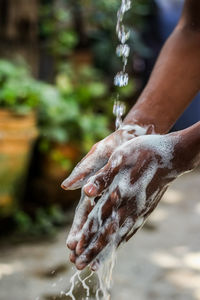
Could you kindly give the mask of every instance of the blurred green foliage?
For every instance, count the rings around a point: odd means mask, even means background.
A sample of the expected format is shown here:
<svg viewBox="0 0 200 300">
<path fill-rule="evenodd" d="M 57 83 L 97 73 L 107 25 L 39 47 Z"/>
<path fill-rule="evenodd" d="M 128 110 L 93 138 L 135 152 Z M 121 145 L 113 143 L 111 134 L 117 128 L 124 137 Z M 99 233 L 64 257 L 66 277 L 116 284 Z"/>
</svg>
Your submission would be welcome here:
<svg viewBox="0 0 200 300">
<path fill-rule="evenodd" d="M 39 236 L 43 235 L 44 236 L 48 235 L 49 236 L 54 236 L 58 228 L 68 222 L 66 216 L 58 205 L 52 205 L 47 208 L 38 208 L 35 213 L 35 217 L 32 217 L 28 214 L 22 210 L 18 210 L 16 211 L 13 219 L 15 226 L 15 235 L 19 236 L 26 236 L 30 238 Z"/>
<path fill-rule="evenodd" d="M 109 96 L 107 86 L 101 79 L 102 79 L 99 73 L 94 69 L 92 67 L 84 66 L 78 71 L 74 72 L 72 67 L 68 64 L 64 64 L 61 73 L 58 74 L 56 78 L 56 86 L 47 85 L 42 91 L 41 104 L 39 107 L 39 123 L 41 132 L 43 139 L 41 146 L 43 149 L 47 148 L 48 141 L 52 141 L 62 143 L 68 143 L 70 142 L 78 144 L 83 153 L 87 152 L 94 143 L 109 134 L 109 126 L 111 113 L 109 114 L 102 114 L 102 111 L 105 112 L 104 105 L 108 99 Z M 108 110 L 111 112 L 112 108 L 112 104 L 109 100 L 110 105 Z"/>
<path fill-rule="evenodd" d="M 61 5 L 44 4 L 41 8 L 40 11 L 41 22 L 40 23 L 40 36 L 46 40 L 46 46 L 49 51 L 54 57 L 59 58 L 60 56 L 67 55 L 71 54 L 78 42 L 78 36 L 75 30 L 69 25 L 72 21 L 72 17 L 70 12 L 63 4 L 61 0 L 57 3 Z"/>
<path fill-rule="evenodd" d="M 45 2 L 41 9 L 41 17 L 40 28 L 41 36 L 44 40 L 48 51 L 53 54 L 57 63 L 62 62 L 62 57 L 73 53 L 74 47 L 79 46 L 79 48 L 83 46 L 88 48 L 92 51 L 95 61 L 96 66 L 109 75 L 113 74 L 121 68 L 121 60 L 116 57 L 115 52 L 117 41 L 115 30 L 117 15 L 117 11 L 120 5 L 120 0 L 112 0 L 108 1 L 104 0 L 80 0 L 76 1 L 70 0 L 59 0 L 52 3 Z M 142 40 L 141 35 L 147 25 L 145 18 L 151 13 L 153 0 L 133 0 L 132 8 L 125 16 L 124 22 L 130 30 L 130 38 L 129 42 L 131 46 L 131 54 L 138 53 L 144 57 L 150 55 L 150 51 L 145 45 Z"/>
<path fill-rule="evenodd" d="M 98 67 L 104 69 L 108 74 L 112 74 L 121 68 L 121 60 L 117 57 L 115 53 L 116 45 L 118 42 L 117 37 L 115 33 L 116 22 L 117 16 L 117 11 L 120 5 L 120 0 L 115 0 L 109 1 L 103 0 L 97 1 L 93 0 L 83 1 L 84 0 L 80 1 L 80 5 L 81 4 L 88 23 L 88 36 L 93 42 L 92 48 L 93 48 L 96 63 Z M 149 49 L 145 45 L 142 40 L 141 36 L 141 32 L 145 31 L 145 27 L 147 26 L 145 19 L 150 13 L 152 8 L 152 0 L 134 0 L 132 3 L 132 8 L 126 15 L 125 13 L 124 22 L 125 26 L 130 29 L 130 38 L 128 43 L 131 45 L 131 49 L 130 58 L 135 52 L 144 57 L 150 55 Z"/>
<path fill-rule="evenodd" d="M 109 96 L 107 86 L 103 81 L 101 76 L 97 70 L 91 67 L 86 66 L 80 69 L 79 72 L 75 72 L 72 67 L 68 64 L 63 65 L 61 72 L 57 75 L 55 84 L 53 85 L 36 80 L 31 76 L 27 66 L 25 64 L 15 63 L 5 60 L 0 60 L 0 107 L 12 110 L 20 114 L 29 113 L 32 109 L 36 109 L 38 113 L 38 123 L 41 140 L 41 148 L 48 151 L 49 147 L 51 143 L 66 143 L 77 142 L 83 153 L 89 150 L 94 143 L 109 134 L 109 122 L 111 114 L 112 104 L 108 99 Z M 110 103 L 109 107 L 105 105 L 106 101 Z M 107 107 L 107 111 L 104 115 L 105 109 Z"/>
<path fill-rule="evenodd" d="M 40 86 L 39 82 L 32 77 L 27 66 L 23 62 L 13 64 L 12 62 L 5 60 L 0 60 L 0 107 L 3 108 L 9 109 L 21 114 L 25 114 L 29 112 L 34 108 L 38 106 L 40 98 Z"/>
</svg>

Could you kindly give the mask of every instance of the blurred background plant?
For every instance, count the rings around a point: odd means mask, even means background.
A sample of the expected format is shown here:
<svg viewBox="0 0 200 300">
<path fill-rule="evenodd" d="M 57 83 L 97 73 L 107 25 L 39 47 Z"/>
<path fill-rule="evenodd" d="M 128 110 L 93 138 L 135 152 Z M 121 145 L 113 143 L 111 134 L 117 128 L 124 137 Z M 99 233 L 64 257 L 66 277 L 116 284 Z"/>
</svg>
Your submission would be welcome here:
<svg viewBox="0 0 200 300">
<path fill-rule="evenodd" d="M 4 3 L 7 11 L 7 16 L 2 16 L 0 35 L 0 113 L 3 117 L 0 123 L 0 132 L 4 147 L 0 147 L 0 157 L 3 167 L 0 173 L 0 180 L 5 183 L 0 187 L 0 222 L 13 232 L 14 227 L 20 236 L 54 233 L 56 226 L 67 222 L 66 210 L 78 200 L 79 192 L 65 192 L 61 190 L 60 183 L 70 172 L 83 155 L 87 153 L 93 144 L 108 135 L 114 128 L 112 109 L 113 102 L 119 90 L 113 87 L 113 78 L 115 74 L 121 67 L 121 61 L 116 57 L 115 52 L 117 41 L 115 33 L 116 14 L 119 6 L 119 1 L 92 0 L 82 1 L 61 0 L 57 1 L 52 0 L 30 1 L 28 7 L 26 1 L 22 0 L 17 8 L 16 2 Z M 152 10 L 152 2 L 145 0 L 134 0 L 134 8 L 127 16 L 125 21 L 131 32 L 130 42 L 132 51 L 129 66 L 130 75 L 134 73 L 135 78 L 130 80 L 128 87 L 120 89 L 120 95 L 127 104 L 133 104 L 143 84 L 141 78 L 143 60 L 150 55 L 150 51 L 142 41 L 142 34 L 146 29 L 146 19 Z"/>
<path fill-rule="evenodd" d="M 39 82 L 34 79 L 30 73 L 30 71 L 25 62 L 19 62 L 15 64 L 7 60 L 0 60 L 0 109 L 8 109 L 21 115 L 26 114 L 38 106 L 40 97 L 40 86 Z"/>
<path fill-rule="evenodd" d="M 40 33 L 43 40 L 43 45 L 51 54 L 54 57 L 56 65 L 55 69 L 59 68 L 59 62 L 63 63 L 63 58 L 74 55 L 76 56 L 79 51 L 85 59 L 92 55 L 93 63 L 98 69 L 102 70 L 109 81 L 112 82 L 114 73 L 118 71 L 121 67 L 121 61 L 116 57 L 115 52 L 117 40 L 115 33 L 116 20 L 116 16 L 119 5 L 119 0 L 106 1 L 104 0 L 96 1 L 92 0 L 82 1 L 60 0 L 56 2 L 43 1 L 43 5 L 41 10 Z M 145 57 L 150 55 L 150 51 L 143 42 L 140 34 L 146 30 L 147 24 L 145 18 L 149 15 L 152 10 L 153 1 L 141 0 L 135 0 L 133 4 L 133 8 L 130 13 L 125 16 L 125 21 L 126 25 L 130 30 L 131 55 L 136 54 Z M 130 63 L 129 67 L 130 71 L 133 71 Z M 76 53 L 73 52 L 76 47 Z"/>
</svg>

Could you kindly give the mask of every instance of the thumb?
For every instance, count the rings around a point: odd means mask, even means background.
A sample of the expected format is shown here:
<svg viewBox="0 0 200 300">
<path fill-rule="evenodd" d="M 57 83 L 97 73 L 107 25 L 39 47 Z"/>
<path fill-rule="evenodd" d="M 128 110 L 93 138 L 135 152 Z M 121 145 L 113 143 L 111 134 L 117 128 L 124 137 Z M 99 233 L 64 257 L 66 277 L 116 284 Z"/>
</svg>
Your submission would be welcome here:
<svg viewBox="0 0 200 300">
<path fill-rule="evenodd" d="M 111 184 L 115 176 L 119 171 L 121 163 L 122 160 L 119 156 L 117 160 L 111 157 L 107 164 L 101 169 L 99 170 L 97 174 L 91 177 L 90 178 L 87 183 L 84 187 L 84 191 L 87 196 L 90 197 L 95 197 L 101 195 L 104 190 Z"/>
<path fill-rule="evenodd" d="M 78 164 L 67 179 L 65 179 L 61 185 L 62 188 L 66 190 L 74 190 L 80 188 L 87 182 L 88 178 L 94 174 L 99 170 L 107 163 L 108 159 L 108 155 L 106 152 L 101 154 L 101 150 L 103 152 L 103 146 L 99 151 L 96 146 L 97 145 L 93 146 L 91 150 Z"/>
</svg>

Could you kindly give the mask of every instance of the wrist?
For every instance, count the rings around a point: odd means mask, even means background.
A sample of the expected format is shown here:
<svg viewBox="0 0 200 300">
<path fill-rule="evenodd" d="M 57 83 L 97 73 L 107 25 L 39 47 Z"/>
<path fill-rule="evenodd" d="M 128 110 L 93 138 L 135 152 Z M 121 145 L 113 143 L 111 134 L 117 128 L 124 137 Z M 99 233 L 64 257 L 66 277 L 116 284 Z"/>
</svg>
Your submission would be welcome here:
<svg viewBox="0 0 200 300">
<path fill-rule="evenodd" d="M 134 106 L 123 121 L 123 124 L 136 124 L 142 127 L 146 127 L 149 128 L 150 132 L 156 134 L 164 134 L 168 133 L 170 129 L 173 125 L 175 120 L 172 120 L 169 114 L 163 113 L 160 109 L 160 105 L 155 105 L 153 102 L 152 98 L 148 95 L 148 101 L 145 101 L 146 97 L 143 95 L 147 92 L 145 91 L 144 91 L 137 103 Z"/>
<path fill-rule="evenodd" d="M 200 122 L 199 122 L 194 125 L 180 132 L 181 136 L 180 146 L 179 149 L 180 158 L 182 161 L 182 165 L 184 166 L 185 165 L 188 170 L 192 170 L 200 164 Z"/>
<path fill-rule="evenodd" d="M 135 136 L 139 136 L 152 134 L 156 134 L 154 125 L 152 124 L 143 123 L 136 120 L 137 119 L 127 120 L 125 119 L 122 124 L 120 128 L 119 129 L 127 130 L 132 132 Z"/>
</svg>

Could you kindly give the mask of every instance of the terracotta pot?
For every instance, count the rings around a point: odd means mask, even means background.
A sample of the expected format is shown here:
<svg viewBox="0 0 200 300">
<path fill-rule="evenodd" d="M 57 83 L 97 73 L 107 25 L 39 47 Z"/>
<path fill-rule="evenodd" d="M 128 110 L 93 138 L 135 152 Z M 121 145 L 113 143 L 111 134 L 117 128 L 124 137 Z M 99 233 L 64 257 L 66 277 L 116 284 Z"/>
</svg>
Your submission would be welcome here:
<svg viewBox="0 0 200 300">
<path fill-rule="evenodd" d="M 25 180 L 26 172 L 28 167 L 29 159 L 33 143 L 37 137 L 38 133 L 36 126 L 36 118 L 34 113 L 24 116 L 20 116 L 13 113 L 7 110 L 0 110 L 0 215 L 7 215 L 11 213 L 14 208 L 18 204 L 19 196 L 22 195 L 23 187 Z"/>
<path fill-rule="evenodd" d="M 69 208 L 80 196 L 80 191 L 70 191 L 66 192 L 60 186 L 62 182 L 69 174 L 75 165 L 80 159 L 80 151 L 76 145 L 68 144 L 53 144 L 50 152 L 43 157 L 42 157 L 40 166 L 41 170 L 39 178 L 35 178 L 32 184 L 33 194 L 35 194 L 33 198 L 37 197 L 38 201 L 44 204 L 55 203 L 61 205 L 65 208 Z M 71 168 L 69 169 L 64 165 L 54 158 L 56 157 L 54 156 L 61 157 L 70 161 L 71 163 Z M 51 155 L 56 152 L 56 155 Z"/>
</svg>

